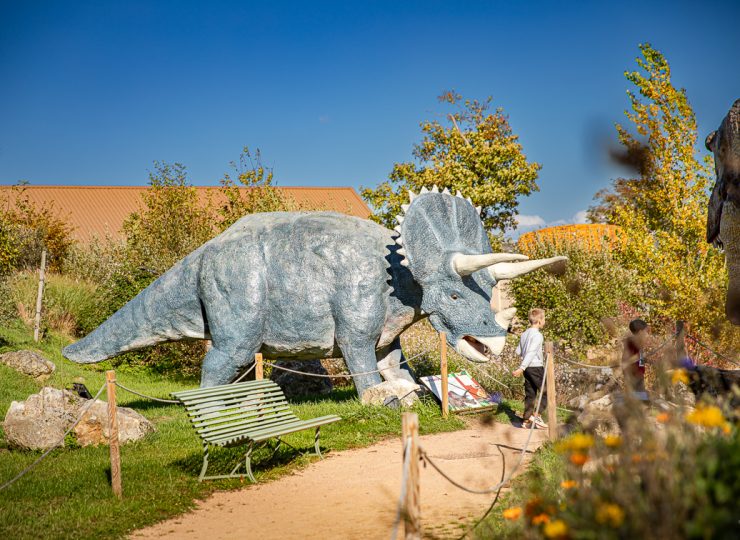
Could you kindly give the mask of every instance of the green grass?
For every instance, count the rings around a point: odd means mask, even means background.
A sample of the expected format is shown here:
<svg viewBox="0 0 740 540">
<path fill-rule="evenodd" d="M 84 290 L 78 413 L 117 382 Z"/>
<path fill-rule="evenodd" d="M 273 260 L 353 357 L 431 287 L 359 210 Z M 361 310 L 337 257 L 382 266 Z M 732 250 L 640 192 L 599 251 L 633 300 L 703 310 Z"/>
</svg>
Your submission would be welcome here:
<svg viewBox="0 0 740 540">
<path fill-rule="evenodd" d="M 133 408 L 154 422 L 158 431 L 144 440 L 122 446 L 121 455 L 124 498 L 120 502 L 112 495 L 109 482 L 110 466 L 107 446 L 80 448 L 67 447 L 55 450 L 38 467 L 0 494 L 0 532 L 6 538 L 99 538 L 120 537 L 133 530 L 191 509 L 196 501 L 216 489 L 232 489 L 243 485 L 237 480 L 197 483 L 197 477 L 202 461 L 202 448 L 181 407 L 145 400 L 118 389 L 118 404 Z M 330 452 L 369 445 L 384 439 L 400 436 L 401 411 L 380 407 L 364 407 L 356 399 L 354 391 L 338 389 L 325 399 L 296 402 L 294 408 L 299 417 L 306 418 L 332 414 L 339 414 L 344 420 L 322 428 L 322 447 Z M 0 414 L 4 415 L 11 401 L 24 399 L 44 386 L 70 387 L 73 382 L 83 382 L 94 395 L 103 383 L 107 363 L 85 366 L 74 364 L 62 358 L 60 351 L 66 339 L 52 334 L 39 344 L 34 344 L 29 330 L 21 322 L 0 329 L 0 352 L 27 348 L 40 350 L 58 366 L 53 376 L 43 383 L 38 383 L 4 366 L 0 366 Z M 198 386 L 195 379 L 167 377 L 141 368 L 134 369 L 118 366 L 117 377 L 120 382 L 145 394 L 167 398 L 170 392 Z M 272 480 L 298 468 L 306 466 L 319 458 L 300 455 L 288 447 L 283 447 L 272 459 L 266 450 L 258 451 L 254 457 L 255 475 L 260 482 Z M 452 414 L 448 421 L 441 418 L 439 407 L 432 399 L 424 399 L 412 409 L 419 414 L 421 434 L 464 429 L 465 422 Z M 14 476 L 38 457 L 41 452 L 26 452 L 8 448 L 0 430 L 0 484 Z M 209 474 L 227 470 L 242 453 L 239 449 L 227 449 L 213 454 Z M 313 431 L 287 436 L 287 442 L 304 451 L 313 449 Z"/>
</svg>

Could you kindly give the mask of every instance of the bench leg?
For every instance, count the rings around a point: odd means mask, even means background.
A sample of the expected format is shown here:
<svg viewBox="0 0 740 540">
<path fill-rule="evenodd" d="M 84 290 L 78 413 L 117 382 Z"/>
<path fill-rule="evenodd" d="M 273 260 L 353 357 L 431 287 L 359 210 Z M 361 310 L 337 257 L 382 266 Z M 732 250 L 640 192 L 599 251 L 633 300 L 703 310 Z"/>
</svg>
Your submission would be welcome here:
<svg viewBox="0 0 740 540">
<path fill-rule="evenodd" d="M 251 481 L 251 482 L 256 483 L 256 480 L 253 475 L 251 467 L 251 461 L 250 457 L 253 450 L 253 441 L 249 441 L 248 448 L 245 457 L 245 466 L 247 475 Z"/>
<path fill-rule="evenodd" d="M 315 447 L 316 453 L 319 457 L 320 459 L 324 459 L 320 451 L 320 426 L 316 428 L 315 435 Z"/>
<path fill-rule="evenodd" d="M 208 458 L 209 454 L 208 447 L 208 443 L 204 444 L 204 457 L 203 464 L 199 477 L 199 482 L 202 482 L 205 476 L 208 466 Z"/>
</svg>

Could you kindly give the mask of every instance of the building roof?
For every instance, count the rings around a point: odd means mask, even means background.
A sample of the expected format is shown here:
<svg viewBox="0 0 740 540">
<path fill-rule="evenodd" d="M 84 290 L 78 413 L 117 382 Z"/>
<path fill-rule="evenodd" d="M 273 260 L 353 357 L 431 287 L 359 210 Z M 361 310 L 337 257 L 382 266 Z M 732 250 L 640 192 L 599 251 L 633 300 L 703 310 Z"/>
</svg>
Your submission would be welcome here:
<svg viewBox="0 0 740 540">
<path fill-rule="evenodd" d="M 123 221 L 132 213 L 140 209 L 144 205 L 141 196 L 148 186 L 24 186 L 22 190 L 23 196 L 36 206 L 52 206 L 54 212 L 66 221 L 74 228 L 73 235 L 76 240 L 88 241 L 94 236 L 103 237 L 107 234 L 120 238 Z M 278 187 L 288 196 L 294 200 L 301 208 L 310 209 L 335 211 L 367 219 L 371 213 L 368 207 L 352 187 Z M 10 204 L 14 204 L 21 190 L 6 186 L 0 186 L 0 200 L 8 199 Z M 200 197 L 204 202 L 209 194 L 217 199 L 219 187 L 195 187 Z"/>
</svg>

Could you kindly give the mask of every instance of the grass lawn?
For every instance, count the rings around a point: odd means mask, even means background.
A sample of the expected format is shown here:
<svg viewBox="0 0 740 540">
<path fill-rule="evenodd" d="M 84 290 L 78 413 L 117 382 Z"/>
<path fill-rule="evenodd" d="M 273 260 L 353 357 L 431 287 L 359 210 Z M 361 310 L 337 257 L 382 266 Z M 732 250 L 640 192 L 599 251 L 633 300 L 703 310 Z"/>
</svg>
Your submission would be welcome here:
<svg viewBox="0 0 740 540">
<path fill-rule="evenodd" d="M 186 511 L 194 506 L 194 502 L 216 489 L 233 489 L 243 485 L 237 480 L 197 483 L 197 477 L 202 461 L 201 444 L 180 407 L 145 400 L 118 389 L 119 405 L 133 408 L 155 423 L 158 432 L 141 441 L 122 446 L 121 455 L 124 498 L 120 502 L 112 495 L 109 482 L 110 466 L 107 446 L 80 448 L 72 444 L 54 451 L 35 469 L 15 484 L 0 493 L 0 532 L 6 538 L 99 538 L 120 537 L 135 529 Z M 369 445 L 383 439 L 400 436 L 401 411 L 380 407 L 365 407 L 359 403 L 353 390 L 338 389 L 323 399 L 293 403 L 298 417 L 307 418 L 331 414 L 339 414 L 344 420 L 322 428 L 322 447 L 330 452 Z M 0 415 L 4 416 L 12 400 L 22 400 L 45 385 L 63 388 L 82 381 L 94 395 L 104 382 L 105 363 L 83 366 L 62 359 L 60 352 L 67 340 L 54 335 L 35 345 L 27 328 L 19 323 L 11 327 L 0 328 L 0 353 L 25 348 L 41 350 L 58 367 L 53 376 L 42 384 L 0 365 Z M 117 375 L 120 382 L 145 394 L 166 398 L 174 391 L 197 387 L 198 381 L 157 375 L 145 370 L 118 367 Z M 283 447 L 272 459 L 265 449 L 253 456 L 253 466 L 258 482 L 269 481 L 319 459 L 314 456 L 301 456 L 288 447 Z M 448 420 L 441 419 L 438 403 L 426 398 L 414 407 L 419 416 L 421 434 L 463 429 L 465 422 L 452 414 Z M 0 484 L 11 478 L 39 456 L 41 452 L 29 452 L 8 448 L 0 429 Z M 225 472 L 243 451 L 238 449 L 226 449 L 212 455 L 209 474 Z M 313 450 L 313 430 L 287 436 L 286 441 L 300 449 Z M 499 416 L 504 422 L 507 417 L 503 412 Z"/>
</svg>

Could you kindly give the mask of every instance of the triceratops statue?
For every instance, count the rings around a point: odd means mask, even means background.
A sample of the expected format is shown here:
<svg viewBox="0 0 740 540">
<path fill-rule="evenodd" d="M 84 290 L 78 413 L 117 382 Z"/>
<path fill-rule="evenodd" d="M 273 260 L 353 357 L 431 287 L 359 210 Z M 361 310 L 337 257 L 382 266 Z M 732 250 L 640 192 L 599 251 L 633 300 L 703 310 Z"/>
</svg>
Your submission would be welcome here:
<svg viewBox="0 0 740 540">
<path fill-rule="evenodd" d="M 514 278 L 566 257 L 529 261 L 523 254 L 493 253 L 483 224 L 471 201 L 435 188 L 411 196 L 394 231 L 367 220 L 331 212 L 281 212 L 248 215 L 180 261 L 86 337 L 62 350 L 65 357 L 79 363 L 95 363 L 121 353 L 162 342 L 192 338 L 213 340 L 202 364 L 202 387 L 229 383 L 252 362 L 257 351 L 269 359 L 313 359 L 343 355 L 359 394 L 381 382 L 380 369 L 384 378 L 413 380 L 403 363 L 399 335 L 412 324 L 427 316 L 435 330 L 446 333 L 448 344 L 471 361 L 484 362 L 501 353 L 515 308 L 493 313 L 489 296 L 497 280 Z"/>
</svg>

